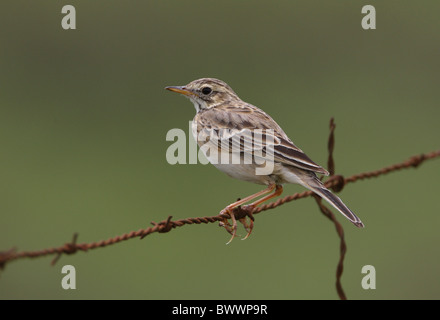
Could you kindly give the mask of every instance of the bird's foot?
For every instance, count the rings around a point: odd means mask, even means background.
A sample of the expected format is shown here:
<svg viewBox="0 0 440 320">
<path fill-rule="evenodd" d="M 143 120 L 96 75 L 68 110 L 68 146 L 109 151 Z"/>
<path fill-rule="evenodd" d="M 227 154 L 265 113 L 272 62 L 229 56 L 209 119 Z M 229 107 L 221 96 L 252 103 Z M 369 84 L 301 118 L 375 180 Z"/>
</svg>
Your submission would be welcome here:
<svg viewBox="0 0 440 320">
<path fill-rule="evenodd" d="M 225 228 L 232 236 L 230 240 L 226 243 L 228 244 L 236 237 L 237 229 L 237 220 L 242 224 L 247 232 L 246 236 L 242 240 L 247 239 L 250 235 L 253 229 L 255 219 L 252 213 L 255 207 L 254 205 L 248 205 L 241 207 L 241 206 L 234 208 L 227 207 L 220 212 L 226 217 L 219 223 L 220 226 Z M 227 221 L 231 218 L 231 222 Z"/>
</svg>

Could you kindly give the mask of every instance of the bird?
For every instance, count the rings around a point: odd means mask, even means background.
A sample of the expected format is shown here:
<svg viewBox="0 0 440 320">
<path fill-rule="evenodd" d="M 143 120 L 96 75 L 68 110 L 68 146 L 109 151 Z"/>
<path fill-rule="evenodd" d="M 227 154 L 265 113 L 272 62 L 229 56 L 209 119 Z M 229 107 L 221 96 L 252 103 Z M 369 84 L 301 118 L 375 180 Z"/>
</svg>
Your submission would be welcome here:
<svg viewBox="0 0 440 320">
<path fill-rule="evenodd" d="M 230 224 L 226 218 L 221 224 L 232 236 L 228 243 L 232 241 L 236 235 L 237 229 L 237 223 L 233 210 L 238 207 L 255 200 L 246 207 L 254 208 L 263 203 L 282 194 L 284 184 L 298 184 L 310 190 L 325 200 L 356 226 L 360 228 L 364 227 L 362 221 L 345 205 L 343 201 L 324 186 L 318 175 L 329 175 L 328 171 L 311 160 L 301 149 L 297 147 L 273 118 L 261 109 L 242 100 L 226 82 L 213 78 L 202 78 L 193 81 L 183 86 L 166 86 L 167 90 L 181 94 L 186 97 L 193 103 L 196 110 L 196 114 L 192 122 L 192 134 L 208 160 L 219 170 L 233 178 L 267 186 L 265 189 L 232 203 L 224 208 L 221 212 L 232 219 Z M 253 228 L 253 216 L 249 214 L 250 224 L 246 222 L 245 218 L 239 219 L 246 229 L 247 233 L 243 240 L 249 237 Z"/>
</svg>

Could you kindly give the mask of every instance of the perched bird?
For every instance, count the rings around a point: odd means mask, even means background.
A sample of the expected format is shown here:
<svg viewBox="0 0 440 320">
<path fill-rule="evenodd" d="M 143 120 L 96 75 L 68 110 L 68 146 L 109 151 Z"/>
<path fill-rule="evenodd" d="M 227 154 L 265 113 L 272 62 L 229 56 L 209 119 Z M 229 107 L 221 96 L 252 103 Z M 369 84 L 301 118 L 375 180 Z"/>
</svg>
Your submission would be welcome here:
<svg viewBox="0 0 440 320">
<path fill-rule="evenodd" d="M 220 80 L 212 78 L 203 78 L 191 82 L 184 86 L 170 86 L 165 89 L 182 94 L 190 99 L 194 105 L 197 113 L 193 120 L 192 127 L 194 137 L 210 162 L 220 170 L 234 178 L 268 186 L 266 189 L 228 205 L 222 212 L 230 216 L 232 225 L 226 221 L 222 224 L 232 235 L 230 242 L 236 236 L 237 224 L 233 213 L 233 209 L 262 196 L 259 200 L 254 201 L 248 206 L 255 207 L 264 202 L 281 194 L 283 190 L 282 185 L 286 183 L 300 184 L 318 195 L 324 199 L 358 227 L 365 227 L 361 221 L 339 198 L 326 188 L 316 174 L 328 175 L 327 170 L 313 162 L 305 153 L 292 142 L 278 124 L 266 113 L 260 109 L 240 99 L 228 84 Z M 244 239 L 250 235 L 253 225 L 253 218 L 248 225 L 245 221 L 240 220 L 248 232 Z M 264 172 L 264 167 L 270 167 L 270 172 Z"/>
</svg>

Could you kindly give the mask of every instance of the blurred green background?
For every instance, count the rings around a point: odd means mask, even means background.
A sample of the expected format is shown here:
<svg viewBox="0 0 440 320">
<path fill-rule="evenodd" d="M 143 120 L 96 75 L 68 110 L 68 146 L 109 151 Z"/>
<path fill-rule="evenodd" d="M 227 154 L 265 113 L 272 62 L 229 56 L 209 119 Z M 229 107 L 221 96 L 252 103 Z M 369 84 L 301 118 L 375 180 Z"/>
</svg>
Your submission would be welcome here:
<svg viewBox="0 0 440 320">
<path fill-rule="evenodd" d="M 190 101 L 162 89 L 168 85 L 182 85 L 201 77 L 215 77 L 226 81 L 245 100 L 262 108 L 275 118 L 294 142 L 316 162 L 326 167 L 329 118 L 334 116 L 337 124 L 335 157 L 337 173 L 347 175 L 375 169 L 439 148 L 440 3 L 436 1 L 276 1 L 122 1 L 47 1 L 2 0 L 0 12 L 0 249 L 35 250 L 65 244 L 79 231 L 79 242 L 93 242 L 149 226 L 150 221 L 214 215 L 230 202 L 260 190 L 261 186 L 231 179 L 210 165 L 168 165 L 164 154 L 171 143 L 164 139 L 169 129 L 180 128 L 186 131 L 195 111 Z M 235 240 L 227 246 L 229 235 L 216 224 L 187 226 L 166 234 L 154 234 L 141 241 L 136 239 L 102 249 L 62 257 L 55 267 L 50 266 L 51 257 L 13 261 L 0 274 L 0 299 L 336 299 L 335 278 L 340 243 L 333 226 L 320 212 L 312 199 L 298 200 L 257 216 L 253 235 L 246 241 Z M 348 250 L 342 282 L 349 299 L 440 299 L 439 205 L 438 200 L 440 160 L 433 160 L 413 169 L 350 185 L 339 194 L 367 226 L 361 231 L 337 214 L 345 229 Z M 361 28 L 361 7 L 367 4 L 376 6 L 378 29 L 366 31 Z M 77 268 L 77 290 L 61 289 L 61 268 L 68 263 Z M 61 7 L 67 3 L 76 6 L 77 30 L 61 29 Z M 374 265 L 377 273 L 377 290 L 362 290 L 363 265 Z M 303 190 L 300 186 L 285 186 L 285 196 Z"/>
</svg>

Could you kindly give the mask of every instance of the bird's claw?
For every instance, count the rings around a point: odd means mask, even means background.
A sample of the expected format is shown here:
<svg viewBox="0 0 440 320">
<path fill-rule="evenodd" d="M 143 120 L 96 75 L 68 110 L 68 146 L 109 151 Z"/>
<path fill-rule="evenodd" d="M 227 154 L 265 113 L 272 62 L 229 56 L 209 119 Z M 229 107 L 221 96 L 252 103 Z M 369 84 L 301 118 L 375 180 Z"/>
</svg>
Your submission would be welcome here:
<svg viewBox="0 0 440 320">
<path fill-rule="evenodd" d="M 241 207 L 235 208 L 225 208 L 221 213 L 229 216 L 229 218 L 224 218 L 219 224 L 219 226 L 224 227 L 228 233 L 232 235 L 230 239 L 227 243 L 228 245 L 235 238 L 237 230 L 237 220 L 235 216 L 234 210 L 239 209 L 246 215 L 243 217 L 238 219 L 239 222 L 243 224 L 244 227 L 247 232 L 246 236 L 242 240 L 247 239 L 250 235 L 253 229 L 254 221 L 255 220 L 252 214 L 254 208 L 253 204 Z M 227 220 L 230 218 L 232 223 Z M 247 218 L 249 218 L 249 223 L 247 222 Z"/>
<path fill-rule="evenodd" d="M 238 220 L 243 224 L 243 225 L 245 229 L 247 232 L 246 236 L 240 240 L 246 240 L 250 235 L 253 229 L 254 221 L 255 219 L 252 213 L 252 212 L 255 207 L 256 206 L 251 205 L 247 205 L 242 207 L 242 210 L 244 210 L 246 214 L 246 216 Z M 249 218 L 249 223 L 248 225 L 247 218 Z"/>
<path fill-rule="evenodd" d="M 227 214 L 231 220 L 232 224 L 228 222 L 228 218 L 225 217 L 219 224 L 219 225 L 223 227 L 232 235 L 230 239 L 226 244 L 229 244 L 235 238 L 237 229 L 237 223 L 234 212 L 233 213 L 234 209 L 228 207 L 221 211 L 222 214 Z"/>
</svg>

